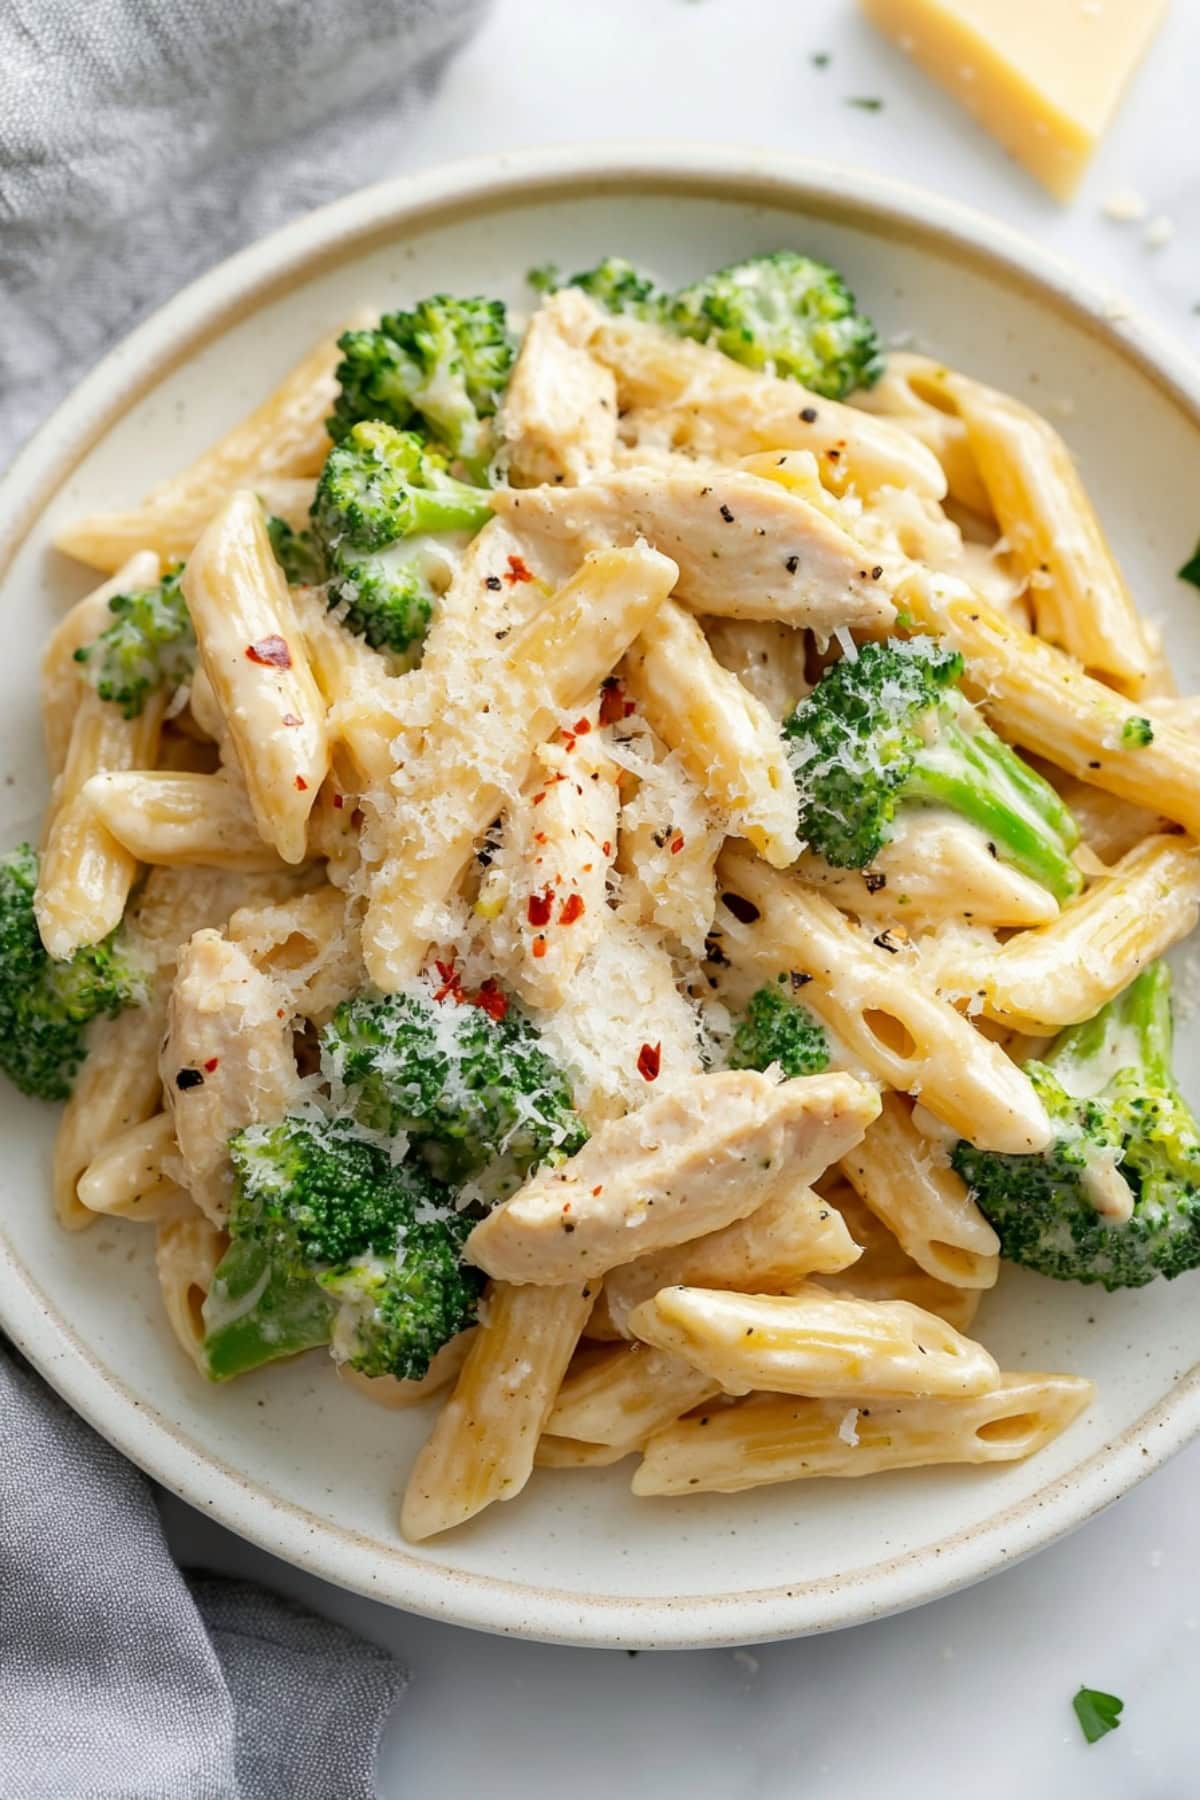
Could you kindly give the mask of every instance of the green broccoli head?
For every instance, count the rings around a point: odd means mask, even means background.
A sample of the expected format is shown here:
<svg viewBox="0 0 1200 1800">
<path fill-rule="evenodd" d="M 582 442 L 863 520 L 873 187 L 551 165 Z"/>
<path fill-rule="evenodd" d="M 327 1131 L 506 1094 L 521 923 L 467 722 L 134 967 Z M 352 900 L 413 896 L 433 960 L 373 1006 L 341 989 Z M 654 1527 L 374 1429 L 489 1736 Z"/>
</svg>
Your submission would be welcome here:
<svg viewBox="0 0 1200 1800">
<path fill-rule="evenodd" d="M 268 534 L 275 557 L 290 586 L 315 586 L 327 579 L 328 571 L 323 548 L 312 530 L 297 531 L 284 518 L 268 513 L 266 522 Z"/>
<path fill-rule="evenodd" d="M 631 314 L 661 322 L 666 297 L 651 279 L 643 275 L 627 260 L 617 257 L 608 257 L 591 269 L 579 272 L 568 278 L 561 278 L 558 270 L 552 263 L 530 270 L 526 279 L 540 293 L 552 293 L 564 287 L 577 287 L 608 312 Z"/>
<path fill-rule="evenodd" d="M 796 380 L 815 393 L 835 400 L 876 380 L 884 368 L 877 334 L 871 321 L 856 309 L 855 299 L 838 271 L 795 251 L 784 250 L 731 265 L 674 294 L 666 307 L 666 321 L 679 334 L 711 344 L 747 367 Z"/>
<path fill-rule="evenodd" d="M 393 1135 L 404 1132 L 442 1178 L 462 1183 L 498 1166 L 520 1176 L 548 1157 L 574 1154 L 588 1135 L 573 1107 L 568 1079 L 544 1047 L 533 1021 L 491 983 L 469 998 L 449 969 L 439 987 L 422 978 L 383 998 L 362 996 L 341 1005 L 323 1036 L 323 1064 L 363 1125 Z"/>
<path fill-rule="evenodd" d="M 459 1252 L 472 1223 L 455 1212 L 450 1195 L 421 1163 L 395 1163 L 385 1148 L 364 1138 L 351 1121 L 291 1117 L 272 1125 L 247 1127 L 230 1141 L 237 1182 L 229 1223 L 230 1244 L 214 1276 L 204 1307 L 206 1364 L 218 1381 L 308 1348 L 331 1343 L 336 1357 L 370 1373 L 420 1379 L 437 1348 L 472 1320 L 483 1276 L 459 1263 Z"/>
<path fill-rule="evenodd" d="M 1061 901 L 1079 892 L 1083 880 L 1070 855 L 1079 838 L 1078 826 L 1056 792 L 990 730 L 956 688 L 964 668 L 961 655 L 928 637 L 866 643 L 831 667 L 782 724 L 787 751 L 800 799 L 800 832 L 826 861 L 837 867 L 866 868 L 890 839 L 899 807 L 915 802 L 948 807 L 985 831 L 994 853 L 1034 879 Z"/>
<path fill-rule="evenodd" d="M 762 987 L 752 995 L 736 1028 L 728 1060 L 728 1067 L 763 1071 L 777 1064 L 789 1078 L 819 1073 L 828 1067 L 830 1059 L 829 1043 L 823 1027 L 805 1007 L 791 998 L 781 984 L 791 982 L 786 973 L 780 977 L 780 985 Z"/>
<path fill-rule="evenodd" d="M 435 438 L 472 475 L 484 480 L 495 446 L 489 421 L 496 412 L 516 353 L 502 302 L 437 294 L 418 303 L 413 310 L 383 315 L 377 328 L 347 332 L 339 342 L 344 357 L 337 370 L 340 391 L 328 429 L 337 443 L 361 420 L 381 420 L 403 429 L 409 427 Z"/>
<path fill-rule="evenodd" d="M 439 533 L 476 530 L 492 515 L 488 493 L 449 476 L 443 458 L 428 448 L 419 436 L 375 420 L 356 424 L 328 456 L 312 507 L 314 536 L 328 575 L 328 604 L 343 607 L 345 624 L 377 648 L 403 653 L 422 641 L 452 565 Z"/>
<path fill-rule="evenodd" d="M 189 680 L 196 661 L 196 642 L 181 584 L 183 564 L 174 564 L 155 586 L 112 597 L 108 606 L 115 619 L 93 642 L 75 650 L 75 659 L 84 666 L 85 677 L 104 700 L 119 706 L 125 718 L 139 716 L 152 692 L 181 685 Z"/>
<path fill-rule="evenodd" d="M 0 1068 L 24 1094 L 49 1100 L 67 1099 L 86 1052 L 86 1026 L 99 1015 L 113 1016 L 127 1006 L 142 1003 L 146 998 L 147 973 L 118 932 L 99 944 L 80 948 L 67 961 L 54 961 L 43 947 L 34 911 L 39 863 L 37 853 L 26 843 L 0 858 Z"/>
<path fill-rule="evenodd" d="M 1003 1255 L 1053 1278 L 1103 1284 L 1107 1289 L 1142 1286 L 1159 1274 L 1171 1278 L 1200 1264 L 1200 1128 L 1176 1085 L 1171 1065 L 1172 1035 L 1169 969 L 1162 963 L 1151 966 L 1093 1019 L 1062 1033 L 1044 1059 L 1024 1065 L 1056 1129 L 1051 1148 L 1037 1156 L 995 1154 L 960 1141 L 951 1160 L 1000 1236 Z"/>
</svg>

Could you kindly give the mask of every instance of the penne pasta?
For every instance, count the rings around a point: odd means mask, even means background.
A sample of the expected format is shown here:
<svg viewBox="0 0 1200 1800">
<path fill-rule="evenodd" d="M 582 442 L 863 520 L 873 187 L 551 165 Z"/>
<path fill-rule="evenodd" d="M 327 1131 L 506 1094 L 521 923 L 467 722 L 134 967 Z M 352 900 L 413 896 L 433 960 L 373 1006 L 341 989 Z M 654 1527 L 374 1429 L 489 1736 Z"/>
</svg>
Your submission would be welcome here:
<svg viewBox="0 0 1200 1800">
<path fill-rule="evenodd" d="M 324 423 L 337 393 L 333 374 L 339 356 L 336 335 L 317 343 L 260 406 L 195 460 L 188 468 L 157 486 L 133 512 L 94 515 L 68 523 L 54 538 L 57 548 L 100 570 L 114 570 L 138 549 L 150 549 L 165 561 L 187 557 L 214 515 L 237 489 L 257 485 L 271 505 L 275 481 L 312 477 L 319 472 L 330 444 Z"/>
<path fill-rule="evenodd" d="M 831 1291 L 864 1300 L 903 1300 L 941 1317 L 958 1332 L 968 1333 L 985 1289 L 949 1285 L 929 1274 L 907 1255 L 886 1225 L 861 1200 L 844 1178 L 824 1186 L 828 1203 L 837 1208 L 854 1240 L 864 1247 L 858 1260 L 841 1271 L 816 1274 L 817 1284 Z"/>
<path fill-rule="evenodd" d="M 1011 554 L 1027 579 L 1038 635 L 1061 647 L 1080 664 L 1133 695 L 1143 692 L 1152 657 L 1132 600 L 1064 442 L 1047 420 L 1005 394 L 957 375 L 948 384 L 994 514 Z"/>
<path fill-rule="evenodd" d="M 946 1285 L 984 1289 L 995 1285 L 999 1269 L 999 1239 L 970 1197 L 962 1179 L 951 1169 L 942 1145 L 922 1135 L 912 1121 L 911 1105 L 897 1093 L 885 1094 L 880 1115 L 861 1140 L 841 1161 L 840 1169 L 862 1200 L 886 1225 L 907 1255 L 925 1272 Z"/>
<path fill-rule="evenodd" d="M 642 715 L 661 740 L 677 754 L 714 809 L 727 820 L 731 833 L 746 838 L 774 867 L 784 868 L 796 860 L 800 847 L 797 835 L 797 794 L 777 726 L 764 705 L 718 663 L 697 620 L 668 599 L 633 646 L 624 663 L 626 681 Z"/>
<path fill-rule="evenodd" d="M 183 584 L 203 666 L 232 741 L 260 835 L 288 863 L 299 863 L 305 855 L 307 818 L 330 763 L 324 703 L 310 669 L 287 584 L 270 548 L 261 508 L 252 492 L 236 492 L 209 524 L 186 567 Z"/>
<path fill-rule="evenodd" d="M 798 701 L 810 691 L 807 669 L 808 638 L 803 630 L 778 622 L 708 616 L 700 620 L 711 650 L 717 661 L 743 684 L 778 723 L 793 710 Z"/>
<path fill-rule="evenodd" d="M 684 1419 L 651 1439 L 633 1479 L 633 1492 L 639 1496 L 735 1492 L 762 1485 L 821 1476 L 849 1477 L 937 1464 L 1006 1462 L 1021 1459 L 1044 1447 L 1070 1425 L 1093 1397 L 1092 1383 L 1076 1376 L 1032 1373 L 1004 1375 L 991 1391 L 971 1398 L 928 1398 L 881 1402 L 875 1399 L 848 1410 L 843 1401 L 795 1399 L 769 1394 L 755 1395 L 735 1406 Z"/>
<path fill-rule="evenodd" d="M 591 1468 L 611 1466 L 634 1452 L 622 1446 L 593 1445 L 544 1433 L 539 1440 L 535 1453 L 534 1464 L 536 1468 Z"/>
<path fill-rule="evenodd" d="M 619 1345 L 586 1359 L 578 1370 L 569 1369 L 546 1424 L 548 1435 L 604 1445 L 626 1452 L 638 1447 L 653 1433 L 720 1392 L 719 1384 L 681 1358 L 639 1342 Z"/>
<path fill-rule="evenodd" d="M 420 1541 L 463 1523 L 494 1502 L 511 1500 L 524 1488 L 532 1472 L 537 1445 L 594 1300 L 594 1291 L 583 1283 L 564 1288 L 513 1287 L 500 1283 L 491 1287 L 459 1378 L 411 1472 L 403 1501 L 400 1527 L 409 1541 Z"/>
<path fill-rule="evenodd" d="M 131 1128 L 138 1128 L 160 1110 L 162 1094 L 156 1059 L 165 1021 L 165 995 L 156 994 L 148 1005 L 95 1021 L 90 1030 L 88 1053 L 63 1112 L 53 1151 L 52 1180 L 58 1222 L 71 1231 L 94 1224 L 98 1212 L 81 1200 L 79 1180 L 112 1141 Z"/>
<path fill-rule="evenodd" d="M 141 770 L 101 773 L 89 779 L 81 793 L 84 804 L 121 847 L 139 862 L 167 865 L 195 865 L 264 872 L 281 867 L 277 851 L 259 837 L 247 793 L 239 780 L 228 774 L 197 774 Z"/>
<path fill-rule="evenodd" d="M 93 1212 L 154 1222 L 192 1214 L 195 1210 L 190 1197 L 169 1172 L 178 1158 L 172 1119 L 161 1111 L 140 1123 L 133 1124 L 107 1142 L 79 1178 L 77 1190 L 79 1201 Z"/>
<path fill-rule="evenodd" d="M 815 1397 L 857 1398 L 865 1395 L 966 1396 L 991 1391 L 1000 1379 L 996 1363 L 984 1348 L 953 1330 L 942 1318 L 900 1301 L 870 1302 L 833 1294 L 814 1284 L 804 1284 L 785 1296 L 746 1295 L 699 1288 L 670 1287 L 634 1310 L 629 1323 L 639 1339 L 682 1357 L 734 1395 L 757 1389 Z"/>
<path fill-rule="evenodd" d="M 335 1363 L 336 1371 L 342 1383 L 373 1403 L 389 1410 L 404 1410 L 423 1404 L 458 1379 L 475 1334 L 475 1328 L 470 1328 L 449 1339 L 434 1355 L 425 1376 L 419 1379 L 400 1379 L 390 1376 L 369 1377 L 356 1370 L 347 1362 Z"/>
<path fill-rule="evenodd" d="M 206 1218 L 194 1213 L 189 1217 L 170 1219 L 158 1225 L 156 1240 L 156 1266 L 164 1309 L 178 1343 L 202 1375 L 208 1375 L 202 1353 L 205 1329 L 201 1308 L 228 1241 L 224 1233 Z"/>
<path fill-rule="evenodd" d="M 992 501 L 978 467 L 958 401 L 958 380 L 952 371 L 927 356 L 897 350 L 889 355 L 886 371 L 874 385 L 856 392 L 850 404 L 875 415 L 885 417 L 918 439 L 932 452 L 943 469 L 949 498 L 983 518 L 991 517 Z"/>
<path fill-rule="evenodd" d="M 600 553 L 585 560 L 578 573 L 516 637 L 499 664 L 487 708 L 455 709 L 450 694 L 434 748 L 403 763 L 393 783 L 397 795 L 384 824 L 387 854 L 372 883 L 362 937 L 368 972 L 377 986 L 388 992 L 415 974 L 438 931 L 438 910 L 456 889 L 473 848 L 499 810 L 507 788 L 523 781 L 534 749 L 551 734 L 560 713 L 587 700 L 660 605 L 676 578 L 675 564 L 644 548 Z"/>
<path fill-rule="evenodd" d="M 1048 1119 L 1031 1085 L 999 1047 L 985 1039 L 896 955 L 869 942 L 828 900 L 736 850 L 726 850 L 718 871 L 724 886 L 721 931 L 725 952 L 774 978 L 781 962 L 811 979 L 804 986 L 805 1001 L 833 1030 L 846 1048 L 883 1083 L 921 1097 L 923 1104 L 948 1126 L 985 1148 L 1018 1153 L 1043 1149 L 1051 1137 Z"/>
</svg>

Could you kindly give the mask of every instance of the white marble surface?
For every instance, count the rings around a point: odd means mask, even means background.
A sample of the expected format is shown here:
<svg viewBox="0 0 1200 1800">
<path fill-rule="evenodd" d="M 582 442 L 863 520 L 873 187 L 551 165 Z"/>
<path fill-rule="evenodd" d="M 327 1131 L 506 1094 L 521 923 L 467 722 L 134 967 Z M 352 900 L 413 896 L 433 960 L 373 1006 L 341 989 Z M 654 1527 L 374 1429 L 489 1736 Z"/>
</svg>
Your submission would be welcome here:
<svg viewBox="0 0 1200 1800">
<path fill-rule="evenodd" d="M 829 1637 L 753 1649 L 656 1655 L 561 1650 L 490 1639 L 384 1610 L 299 1575 L 169 1500 L 170 1537 L 182 1561 L 256 1575 L 393 1648 L 413 1669 L 412 1687 L 388 1727 L 379 1762 L 383 1800 L 454 1800 L 476 1792 L 494 1800 L 605 1800 L 628 1791 L 701 1800 L 821 1800 L 863 1795 L 1077 1800 L 1185 1800 L 1196 1793 L 1196 1679 L 1200 1669 L 1200 1556 L 1193 1522 L 1200 1445 L 1065 1543 L 977 1588 L 894 1620 Z M 1185 343 L 1200 348 L 1200 165 L 1193 126 L 1195 71 L 1200 54 L 1200 0 L 1178 0 L 1076 204 L 1061 210 L 862 23 L 851 0 L 500 0 L 485 31 L 465 52 L 408 140 L 411 166 L 529 143 L 623 137 L 748 141 L 884 170 L 987 210 L 1100 275 Z M 1081 1680 L 1124 1696 L 1123 1727 L 1091 1749 L 1080 1737 L 1069 1700 Z M 1169 245 L 1148 248 L 1139 225 L 1110 222 L 1101 205 L 1115 189 L 1131 185 L 1176 227 Z M 849 96 L 881 96 L 881 112 L 848 107 Z"/>
</svg>

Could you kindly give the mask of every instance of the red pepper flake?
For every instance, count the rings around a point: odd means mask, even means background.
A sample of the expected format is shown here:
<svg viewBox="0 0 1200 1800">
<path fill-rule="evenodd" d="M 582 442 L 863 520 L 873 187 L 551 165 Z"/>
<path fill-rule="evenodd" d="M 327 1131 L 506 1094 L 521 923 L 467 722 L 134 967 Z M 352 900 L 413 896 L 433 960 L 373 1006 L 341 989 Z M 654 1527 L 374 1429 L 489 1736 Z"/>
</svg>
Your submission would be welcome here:
<svg viewBox="0 0 1200 1800">
<path fill-rule="evenodd" d="M 533 834 L 533 841 L 538 844 L 544 844 L 547 840 L 547 834 L 542 831 L 538 831 Z"/>
<path fill-rule="evenodd" d="M 344 797 L 340 794 L 335 793 L 332 797 L 332 805 L 334 809 L 341 810 L 344 806 Z"/>
<path fill-rule="evenodd" d="M 546 953 L 546 941 L 544 937 L 540 936 L 534 939 L 532 947 L 532 954 L 535 959 L 541 959 L 545 957 Z"/>
<path fill-rule="evenodd" d="M 638 1071 L 647 1082 L 652 1082 L 659 1076 L 661 1064 L 661 1042 L 652 1046 L 644 1042 L 639 1051 L 636 1064 Z"/>
<path fill-rule="evenodd" d="M 247 658 L 254 663 L 282 668 L 292 667 L 292 656 L 286 640 L 278 635 L 270 635 L 248 646 L 245 653 Z"/>
<path fill-rule="evenodd" d="M 546 797 L 545 791 L 544 790 L 532 796 L 532 805 L 538 805 L 542 803 Z"/>
<path fill-rule="evenodd" d="M 281 723 L 285 727 L 300 727 L 303 723 L 302 719 L 290 712 L 283 715 Z"/>
<path fill-rule="evenodd" d="M 494 1020 L 498 1022 L 505 1018 L 509 1009 L 509 998 L 501 991 L 495 978 L 488 978 L 482 984 L 476 995 L 471 997 L 473 1003 Z"/>
<path fill-rule="evenodd" d="M 585 717 L 581 717 L 574 725 L 572 729 L 576 736 L 583 736 L 588 734 L 592 728 L 590 721 Z"/>
<path fill-rule="evenodd" d="M 564 740 L 565 748 L 568 753 L 574 750 L 576 742 L 576 737 L 574 733 L 564 729 L 562 734 Z"/>
<path fill-rule="evenodd" d="M 540 927 L 549 923 L 552 915 L 553 891 L 548 886 L 543 892 L 530 895 L 527 905 L 528 922 L 535 927 Z"/>
<path fill-rule="evenodd" d="M 460 1005 L 465 999 L 458 970 L 453 959 L 447 961 L 435 960 L 435 967 L 442 985 L 435 991 L 434 1000 L 441 1003 L 448 999 L 452 999 Z"/>
<path fill-rule="evenodd" d="M 298 791 L 304 792 L 308 790 L 308 783 L 302 775 L 295 776 L 295 786 Z"/>
<path fill-rule="evenodd" d="M 603 1184 L 599 1184 L 592 1189 L 592 1197 L 597 1197 L 603 1192 Z"/>
<path fill-rule="evenodd" d="M 216 1071 L 219 1065 L 219 1058 L 215 1057 L 209 1059 L 202 1065 L 205 1072 L 210 1074 Z"/>
<path fill-rule="evenodd" d="M 585 912 L 585 903 L 583 897 L 577 893 L 572 893 L 564 901 L 559 914 L 559 922 L 563 925 L 570 925 L 577 921 Z"/>
<path fill-rule="evenodd" d="M 503 579 L 511 585 L 531 581 L 535 578 L 533 573 L 528 567 L 523 558 L 517 555 L 511 554 L 507 557 L 508 569 Z"/>
<path fill-rule="evenodd" d="M 602 853 L 605 857 L 609 857 L 612 852 L 612 844 L 610 840 L 605 840 L 601 846 Z"/>
<path fill-rule="evenodd" d="M 582 865 L 582 873 L 590 873 L 594 866 L 590 861 Z"/>
<path fill-rule="evenodd" d="M 684 847 L 685 843 L 685 839 L 682 834 L 678 834 L 670 843 L 670 853 L 674 855 L 680 853 Z"/>
<path fill-rule="evenodd" d="M 619 721 L 625 716 L 626 701 L 620 682 L 615 676 L 609 676 L 602 685 L 602 694 L 598 716 L 601 726 L 610 725 Z"/>
</svg>

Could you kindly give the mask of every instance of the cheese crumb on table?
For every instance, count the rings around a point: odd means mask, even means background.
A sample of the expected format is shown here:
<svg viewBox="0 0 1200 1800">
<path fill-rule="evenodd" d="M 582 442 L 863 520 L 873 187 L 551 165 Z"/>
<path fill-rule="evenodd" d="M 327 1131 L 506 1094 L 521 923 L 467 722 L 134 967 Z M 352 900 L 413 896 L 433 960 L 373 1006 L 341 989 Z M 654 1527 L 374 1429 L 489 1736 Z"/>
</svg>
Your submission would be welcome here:
<svg viewBox="0 0 1200 1800">
<path fill-rule="evenodd" d="M 1058 199 L 1069 199 L 1167 7 L 1162 0 L 1026 0 L 860 0 L 864 11 L 876 26 L 954 96 Z"/>
</svg>

